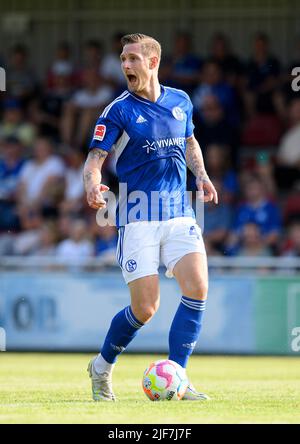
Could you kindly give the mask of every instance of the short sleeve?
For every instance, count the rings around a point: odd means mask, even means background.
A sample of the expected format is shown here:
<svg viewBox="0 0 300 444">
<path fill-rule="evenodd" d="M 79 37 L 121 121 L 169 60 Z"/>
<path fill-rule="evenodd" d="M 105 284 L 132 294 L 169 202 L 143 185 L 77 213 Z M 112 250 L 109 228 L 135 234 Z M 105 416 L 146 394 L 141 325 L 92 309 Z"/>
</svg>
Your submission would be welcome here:
<svg viewBox="0 0 300 444">
<path fill-rule="evenodd" d="M 97 121 L 89 148 L 90 149 L 98 148 L 109 152 L 114 144 L 118 140 L 122 133 L 121 127 L 118 122 L 111 118 L 111 116 L 107 117 L 100 116 Z"/>
<path fill-rule="evenodd" d="M 190 99 L 188 99 L 188 103 L 187 120 L 186 133 L 185 137 L 187 138 L 192 136 L 195 128 L 193 121 L 193 105 Z"/>
</svg>

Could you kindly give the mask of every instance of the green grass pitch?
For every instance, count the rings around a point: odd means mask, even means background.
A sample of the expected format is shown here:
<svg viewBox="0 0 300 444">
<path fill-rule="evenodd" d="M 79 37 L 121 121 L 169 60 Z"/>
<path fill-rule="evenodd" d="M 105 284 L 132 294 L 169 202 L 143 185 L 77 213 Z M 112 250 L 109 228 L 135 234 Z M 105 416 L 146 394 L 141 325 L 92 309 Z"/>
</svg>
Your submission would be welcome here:
<svg viewBox="0 0 300 444">
<path fill-rule="evenodd" d="M 209 394 L 213 399 L 208 402 L 151 402 L 145 396 L 141 387 L 141 380 L 143 372 L 150 362 L 163 356 L 137 355 L 122 355 L 114 373 L 114 389 L 119 401 L 115 403 L 95 403 L 90 397 L 90 382 L 86 370 L 90 355 L 84 354 L 32 354 L 0 353 L 0 423 L 168 423 L 172 424 L 211 423 L 300 423 L 300 359 L 296 357 L 245 357 L 193 356 L 190 361 L 189 375 L 195 386 Z"/>
</svg>

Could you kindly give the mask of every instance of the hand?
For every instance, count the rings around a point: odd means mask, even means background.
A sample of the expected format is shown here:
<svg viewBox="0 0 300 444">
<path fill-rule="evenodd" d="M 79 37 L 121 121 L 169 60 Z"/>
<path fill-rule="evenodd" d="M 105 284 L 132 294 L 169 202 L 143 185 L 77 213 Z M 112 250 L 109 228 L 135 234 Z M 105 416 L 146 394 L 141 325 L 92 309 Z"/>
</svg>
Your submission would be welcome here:
<svg viewBox="0 0 300 444">
<path fill-rule="evenodd" d="M 216 190 L 214 186 L 208 177 L 209 176 L 204 176 L 206 177 L 197 177 L 196 180 L 196 184 L 200 195 L 200 199 L 206 202 L 214 201 L 215 204 L 218 204 L 218 195 Z"/>
<path fill-rule="evenodd" d="M 99 185 L 95 185 L 88 189 L 87 192 L 87 201 L 89 206 L 94 209 L 101 209 L 106 207 L 106 201 L 105 201 L 102 193 L 109 190 L 110 189 L 106 185 L 100 184 Z"/>
</svg>

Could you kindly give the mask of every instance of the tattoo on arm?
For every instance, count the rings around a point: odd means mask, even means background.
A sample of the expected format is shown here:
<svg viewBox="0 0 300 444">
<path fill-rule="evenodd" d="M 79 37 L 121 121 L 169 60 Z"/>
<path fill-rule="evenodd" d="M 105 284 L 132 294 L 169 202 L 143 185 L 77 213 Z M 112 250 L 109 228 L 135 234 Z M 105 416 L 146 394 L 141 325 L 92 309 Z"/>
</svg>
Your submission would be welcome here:
<svg viewBox="0 0 300 444">
<path fill-rule="evenodd" d="M 93 173 L 90 171 L 84 174 L 84 183 L 87 184 L 92 180 Z"/>
<path fill-rule="evenodd" d="M 195 137 L 190 137 L 192 138 L 187 139 L 186 158 L 186 162 L 187 166 L 195 176 L 203 180 L 208 180 L 208 176 L 205 169 L 203 157 L 202 152 L 200 146 Z"/>
<path fill-rule="evenodd" d="M 96 184 L 100 184 L 101 178 L 101 168 L 104 161 L 108 154 L 106 151 L 99 149 L 92 149 L 89 153 L 84 166 L 84 171 L 83 176 L 85 187 L 89 185 Z"/>
<path fill-rule="evenodd" d="M 96 148 L 90 151 L 88 155 L 87 160 L 95 159 L 106 158 L 108 154 L 107 151 Z"/>
</svg>

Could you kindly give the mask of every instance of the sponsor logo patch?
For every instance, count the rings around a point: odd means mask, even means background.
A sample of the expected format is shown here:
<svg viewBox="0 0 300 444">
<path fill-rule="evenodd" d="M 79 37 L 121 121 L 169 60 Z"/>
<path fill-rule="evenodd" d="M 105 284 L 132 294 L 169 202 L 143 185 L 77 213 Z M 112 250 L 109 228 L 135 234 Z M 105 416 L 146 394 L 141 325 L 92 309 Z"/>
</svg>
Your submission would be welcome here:
<svg viewBox="0 0 300 444">
<path fill-rule="evenodd" d="M 173 149 L 178 147 L 183 148 L 185 145 L 185 138 L 183 137 L 177 137 L 173 138 L 161 139 L 158 140 L 150 141 L 146 138 L 146 144 L 141 147 L 146 149 L 147 154 L 149 154 L 151 150 L 152 151 L 157 151 L 159 155 L 160 154 L 164 154 L 164 153 L 172 150 Z"/>
<path fill-rule="evenodd" d="M 96 125 L 94 133 L 94 135 L 93 139 L 101 141 L 103 140 L 106 132 L 106 126 L 101 124 L 102 125 Z"/>
</svg>

